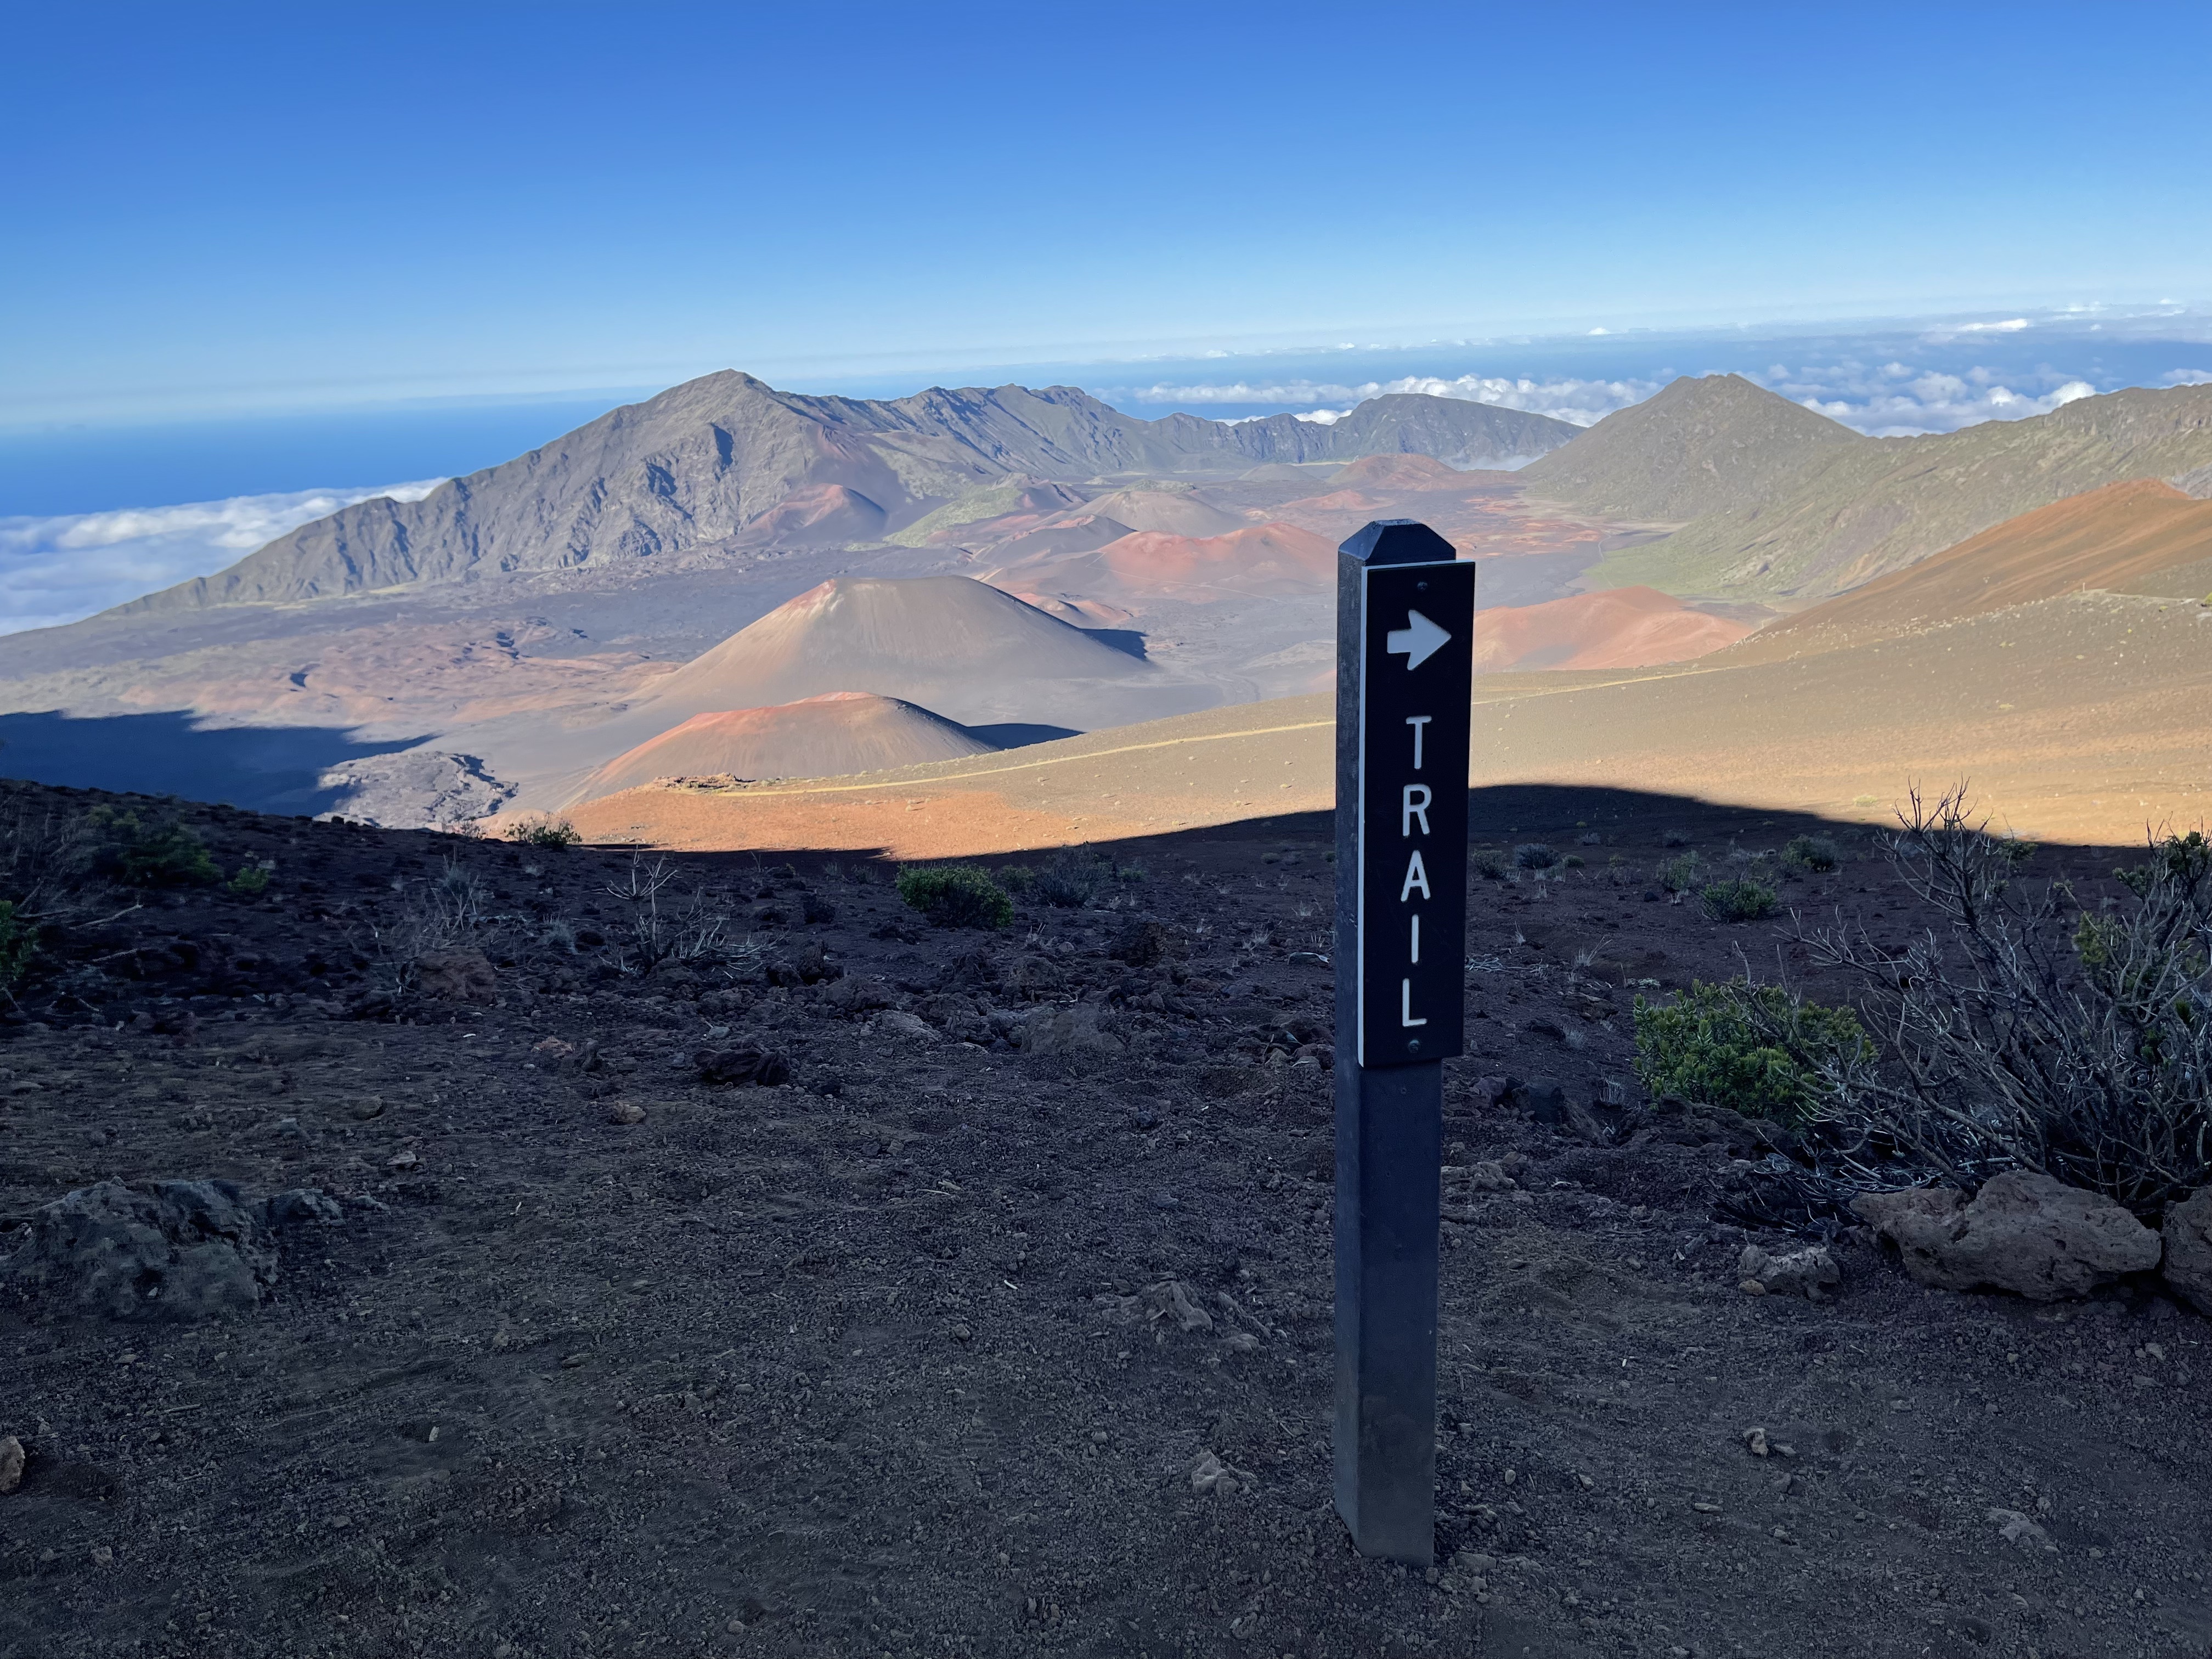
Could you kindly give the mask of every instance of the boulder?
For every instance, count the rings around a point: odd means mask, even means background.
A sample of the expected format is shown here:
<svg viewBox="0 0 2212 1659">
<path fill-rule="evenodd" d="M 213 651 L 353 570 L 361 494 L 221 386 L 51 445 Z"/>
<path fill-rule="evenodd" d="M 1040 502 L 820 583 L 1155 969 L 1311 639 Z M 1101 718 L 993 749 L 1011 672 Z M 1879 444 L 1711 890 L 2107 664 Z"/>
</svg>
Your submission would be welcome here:
<svg viewBox="0 0 2212 1659">
<path fill-rule="evenodd" d="M 879 1034 L 897 1036 L 914 1042 L 933 1042 L 939 1040 L 939 1033 L 925 1020 L 915 1013 L 892 1009 L 878 1013 L 873 1022 L 873 1030 Z"/>
<path fill-rule="evenodd" d="M 829 982 L 820 994 L 823 1006 L 839 1015 L 852 1017 L 894 1006 L 895 996 L 890 984 L 879 977 L 848 976 Z"/>
<path fill-rule="evenodd" d="M 2173 1292 L 2207 1317 L 2212 1317 L 2212 1185 L 2207 1185 L 2167 1211 L 2163 1230 L 2164 1256 L 2162 1275 Z"/>
<path fill-rule="evenodd" d="M 434 1000 L 489 1005 L 498 1001 L 496 976 L 491 963 L 481 950 L 454 950 L 425 953 L 414 958 L 413 965 L 417 988 L 422 995 Z"/>
<path fill-rule="evenodd" d="M 111 1181 L 67 1194 L 33 1214 L 29 1242 L 10 1265 L 16 1281 L 48 1310 L 137 1320 L 191 1321 L 253 1307 L 276 1275 L 276 1251 L 271 1227 L 337 1220 L 343 1212 L 325 1194 L 301 1188 L 257 1202 L 246 1200 L 234 1184 L 225 1181 L 155 1180 L 129 1184 Z"/>
<path fill-rule="evenodd" d="M 702 1081 L 711 1085 L 775 1086 L 789 1082 L 791 1066 L 784 1056 L 750 1045 L 718 1049 L 702 1048 L 692 1056 Z"/>
<path fill-rule="evenodd" d="M 1863 1195 L 1852 1205 L 1856 1213 L 1898 1246 L 1906 1272 L 1922 1284 L 1950 1291 L 1994 1287 L 2042 1302 L 2081 1297 L 2100 1282 L 2157 1267 L 2162 1252 L 2160 1237 L 2118 1203 L 2104 1196 L 2067 1187 L 2048 1175 L 2013 1170 L 1991 1178 L 1970 1203 L 1956 1189 L 1929 1188 Z"/>
<path fill-rule="evenodd" d="M 1099 1028 L 1099 1008 L 1094 1004 L 1080 1003 L 1067 1006 L 1041 1008 L 1033 1011 L 1019 1030 L 1019 1048 L 1023 1053 L 1035 1055 L 1120 1053 L 1124 1048 L 1121 1039 Z"/>
<path fill-rule="evenodd" d="M 1767 1293 L 1802 1295 L 1813 1301 L 1821 1300 L 1825 1291 L 1840 1283 L 1841 1268 L 1832 1251 L 1820 1244 L 1776 1255 L 1754 1243 L 1747 1243 L 1738 1261 L 1740 1280 L 1757 1283 Z"/>
</svg>

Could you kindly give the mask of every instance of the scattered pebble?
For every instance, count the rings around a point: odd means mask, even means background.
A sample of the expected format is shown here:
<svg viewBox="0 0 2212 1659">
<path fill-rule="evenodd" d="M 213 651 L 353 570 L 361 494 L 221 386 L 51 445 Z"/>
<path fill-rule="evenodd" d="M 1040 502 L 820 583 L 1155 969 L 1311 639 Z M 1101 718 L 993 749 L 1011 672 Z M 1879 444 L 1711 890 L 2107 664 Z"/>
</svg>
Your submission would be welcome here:
<svg viewBox="0 0 2212 1659">
<path fill-rule="evenodd" d="M 1212 1492 L 1223 1496 L 1257 1491 L 1256 1475 L 1226 1464 L 1210 1450 L 1201 1450 L 1190 1467 L 1191 1486 L 1195 1492 Z"/>
<path fill-rule="evenodd" d="M 2043 1528 L 2027 1516 L 2018 1510 L 2000 1507 L 1991 1507 L 1987 1511 L 1987 1519 L 1997 1523 L 2003 1540 L 2029 1552 L 2042 1551 L 2055 1553 L 2056 1548 Z"/>
<path fill-rule="evenodd" d="M 1747 1450 L 1753 1455 L 1764 1458 L 1769 1455 L 1770 1448 L 1765 1430 L 1762 1427 L 1755 1426 L 1744 1431 L 1742 1437 Z"/>
<path fill-rule="evenodd" d="M 27 1459 L 25 1449 L 17 1437 L 11 1435 L 0 1438 L 0 1496 L 10 1495 L 19 1489 L 22 1482 Z"/>
<path fill-rule="evenodd" d="M 608 1109 L 607 1116 L 609 1122 L 618 1125 L 632 1125 L 643 1121 L 646 1116 L 645 1108 L 634 1102 L 623 1101 L 613 1103 Z"/>
</svg>

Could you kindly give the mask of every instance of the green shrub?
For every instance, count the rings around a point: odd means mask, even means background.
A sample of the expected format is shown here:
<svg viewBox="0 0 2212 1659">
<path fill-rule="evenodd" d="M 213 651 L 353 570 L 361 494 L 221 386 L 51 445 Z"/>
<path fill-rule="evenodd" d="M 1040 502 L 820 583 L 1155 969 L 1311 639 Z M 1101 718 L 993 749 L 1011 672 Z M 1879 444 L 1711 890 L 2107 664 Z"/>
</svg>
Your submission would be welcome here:
<svg viewBox="0 0 2212 1659">
<path fill-rule="evenodd" d="M 2139 898 L 2144 897 L 2161 878 L 2191 896 L 2212 885 L 2212 844 L 2200 830 L 2180 836 L 2170 836 L 2153 845 L 2150 861 L 2143 865 L 2115 870 L 2115 877 Z"/>
<path fill-rule="evenodd" d="M 1507 867 L 1504 860 L 1493 849 L 1478 848 L 1470 854 L 1471 867 L 1485 880 L 1500 880 L 1505 876 Z"/>
<path fill-rule="evenodd" d="M 103 805 L 93 808 L 88 817 L 97 841 L 94 861 L 95 870 L 128 885 L 140 887 L 210 885 L 222 879 L 203 841 L 191 830 L 172 820 L 148 824 L 135 813 Z"/>
<path fill-rule="evenodd" d="M 504 837 L 510 842 L 535 848 L 565 850 L 580 843 L 582 837 L 568 821 L 538 813 L 518 820 L 507 826 Z"/>
<path fill-rule="evenodd" d="M 939 927 L 1004 927 L 1012 920 L 1013 906 L 1007 894 L 982 870 L 960 866 L 913 866 L 901 872 L 897 880 L 897 891 L 902 901 Z"/>
<path fill-rule="evenodd" d="M 249 865 L 241 866 L 234 874 L 228 884 L 230 890 L 243 896 L 256 896 L 264 891 L 270 884 L 270 872 L 260 866 Z"/>
<path fill-rule="evenodd" d="M 1784 848 L 1781 856 L 1785 866 L 1802 871 L 1818 873 L 1830 872 L 1838 868 L 1842 860 L 1841 849 L 1831 837 L 1801 835 L 1791 839 Z"/>
<path fill-rule="evenodd" d="M 1518 845 L 1513 850 L 1514 863 L 1520 868 L 1529 870 L 1548 869 L 1558 862 L 1558 856 L 1551 847 L 1544 843 L 1533 842 Z"/>
<path fill-rule="evenodd" d="M 1863 1067 L 1873 1060 L 1874 1049 L 1852 1011 L 1807 1002 L 1777 986 L 1755 986 L 1741 977 L 1721 984 L 1697 983 L 1663 1005 L 1637 997 L 1634 1008 L 1638 1074 L 1655 1096 L 1669 1094 L 1785 1123 L 1802 1118 L 1819 1095 L 1817 1080 L 1824 1064 Z"/>
<path fill-rule="evenodd" d="M 5 995 L 21 979 L 35 946 L 35 928 L 27 921 L 19 917 L 14 902 L 0 899 L 0 995 Z"/>
<path fill-rule="evenodd" d="M 1568 854 L 1562 860 L 1562 867 L 1569 869 L 1577 869 L 1585 867 L 1586 861 L 1580 854 Z"/>
<path fill-rule="evenodd" d="M 1058 908 L 1083 908 L 1108 888 L 1116 875 L 1111 861 L 1091 848 L 1060 848 L 1034 877 L 1036 896 Z"/>
<path fill-rule="evenodd" d="M 1036 887 L 1036 874 L 1029 866 L 1022 865 L 1010 865 L 1000 867 L 996 873 L 996 879 L 1000 887 L 1010 895 L 1018 898 L 1030 895 Z"/>
<path fill-rule="evenodd" d="M 1779 898 L 1775 890 L 1753 879 L 1720 881 L 1706 887 L 1700 896 L 1705 912 L 1715 921 L 1731 923 L 1762 920 L 1775 914 Z"/>
<path fill-rule="evenodd" d="M 1702 875 L 1701 864 L 1698 854 L 1693 850 L 1662 862 L 1657 870 L 1657 877 L 1661 886 L 1669 892 L 1682 893 L 1695 890 Z"/>
</svg>

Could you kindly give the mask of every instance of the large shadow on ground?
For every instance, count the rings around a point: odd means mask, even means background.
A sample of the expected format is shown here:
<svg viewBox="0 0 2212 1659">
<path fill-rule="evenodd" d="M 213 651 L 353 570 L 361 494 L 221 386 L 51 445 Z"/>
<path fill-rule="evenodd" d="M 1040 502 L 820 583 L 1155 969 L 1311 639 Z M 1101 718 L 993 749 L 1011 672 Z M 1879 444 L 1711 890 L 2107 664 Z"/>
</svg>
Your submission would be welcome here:
<svg viewBox="0 0 2212 1659">
<path fill-rule="evenodd" d="M 323 772 L 347 762 L 410 748 L 419 738 L 363 743 L 340 728 L 210 726 L 186 711 L 76 719 L 57 712 L 0 714 L 0 777 L 124 793 L 179 796 L 272 813 L 307 816 L 333 809 L 344 792 L 319 783 Z"/>
</svg>

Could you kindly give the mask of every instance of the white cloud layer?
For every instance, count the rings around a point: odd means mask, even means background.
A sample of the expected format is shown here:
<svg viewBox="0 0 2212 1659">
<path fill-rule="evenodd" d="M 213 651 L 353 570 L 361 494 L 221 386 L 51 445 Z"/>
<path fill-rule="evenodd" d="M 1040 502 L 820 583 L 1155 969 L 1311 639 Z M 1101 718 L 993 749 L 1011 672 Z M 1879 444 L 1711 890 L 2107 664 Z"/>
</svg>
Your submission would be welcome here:
<svg viewBox="0 0 2212 1659">
<path fill-rule="evenodd" d="M 1301 380 L 1255 383 L 1242 380 L 1230 383 L 1098 388 L 1096 394 L 1119 407 L 1146 404 L 1265 404 L 1344 406 L 1333 410 L 1317 408 L 1300 412 L 1303 418 L 1334 420 L 1361 401 L 1382 395 L 1410 392 L 1464 399 L 1543 414 L 1584 427 L 1620 408 L 1641 401 L 1659 389 L 1659 382 L 1644 380 L 1534 380 L 1466 375 L 1451 378 L 1413 376 L 1352 385 Z"/>
<path fill-rule="evenodd" d="M 1986 421 L 2042 415 L 2100 389 L 2088 381 L 2050 368 L 1999 370 L 1976 366 L 1948 372 L 1891 362 L 1875 363 L 1849 360 L 1794 367 L 1780 362 L 1741 372 L 1749 380 L 1856 429 L 1875 436 L 1909 436 L 1948 432 Z M 1389 393 L 1410 392 L 1461 398 L 1540 413 L 1584 426 L 1650 397 L 1662 387 L 1657 379 L 1589 380 L 1418 375 L 1354 384 L 1295 380 L 1092 388 L 1104 400 L 1127 410 L 1164 404 L 1185 407 L 1219 404 L 1291 405 L 1297 418 L 1327 424 L 1341 418 L 1362 400 Z M 2164 375 L 2161 384 L 2174 386 L 2212 381 L 2212 371 L 2179 368 Z"/>
<path fill-rule="evenodd" d="M 1996 419 L 2016 419 L 2048 413 L 2063 404 L 2097 393 L 2091 383 L 2047 371 L 2000 376 L 1998 371 L 1975 366 L 1958 374 L 1921 370 L 1894 361 L 1872 367 L 1853 362 L 1790 369 L 1780 364 L 1747 377 L 1831 418 L 1874 436 L 1911 436 L 1949 431 Z"/>
<path fill-rule="evenodd" d="M 51 517 L 0 517 L 0 635 L 66 623 L 146 593 L 221 569 L 293 528 L 361 501 L 381 495 L 410 501 L 422 499 L 444 480 L 433 479 L 370 489 L 323 490 L 240 496 L 221 501 Z"/>
</svg>

